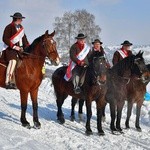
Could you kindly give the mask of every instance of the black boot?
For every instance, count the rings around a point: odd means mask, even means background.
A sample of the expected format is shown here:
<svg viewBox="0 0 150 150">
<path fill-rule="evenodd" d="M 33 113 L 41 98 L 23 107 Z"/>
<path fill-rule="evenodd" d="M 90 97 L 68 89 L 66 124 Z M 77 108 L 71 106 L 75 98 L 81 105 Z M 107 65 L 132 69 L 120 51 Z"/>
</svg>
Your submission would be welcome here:
<svg viewBox="0 0 150 150">
<path fill-rule="evenodd" d="M 8 89 L 17 89 L 16 85 L 13 83 L 7 82 L 9 83 L 7 83 L 5 88 Z"/>
</svg>

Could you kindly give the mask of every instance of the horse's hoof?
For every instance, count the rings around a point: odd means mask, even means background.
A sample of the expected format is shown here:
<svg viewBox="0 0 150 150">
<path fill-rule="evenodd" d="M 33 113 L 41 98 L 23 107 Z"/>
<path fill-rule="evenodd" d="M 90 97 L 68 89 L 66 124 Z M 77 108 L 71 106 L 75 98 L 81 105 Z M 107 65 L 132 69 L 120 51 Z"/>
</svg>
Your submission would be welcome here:
<svg viewBox="0 0 150 150">
<path fill-rule="evenodd" d="M 130 129 L 129 125 L 128 127 L 127 125 L 125 129 L 127 130 Z"/>
<path fill-rule="evenodd" d="M 141 128 L 139 127 L 136 128 L 138 132 L 142 132 Z"/>
<path fill-rule="evenodd" d="M 28 129 L 31 129 L 31 127 L 29 123 L 22 123 L 22 126 Z"/>
<path fill-rule="evenodd" d="M 36 129 L 40 129 L 41 127 L 41 123 L 39 122 L 34 122 L 34 124 L 33 128 Z"/>
<path fill-rule="evenodd" d="M 70 121 L 74 122 L 75 121 L 75 117 L 74 116 L 70 116 Z"/>
<path fill-rule="evenodd" d="M 117 131 L 122 132 L 122 128 L 120 127 L 116 127 Z"/>
<path fill-rule="evenodd" d="M 104 136 L 105 135 L 104 131 L 99 131 L 101 132 L 98 132 L 99 137 L 100 136 Z"/>
<path fill-rule="evenodd" d="M 85 132 L 87 136 L 93 135 L 93 134 L 92 130 L 86 130 L 86 132 Z"/>
<path fill-rule="evenodd" d="M 60 117 L 57 119 L 60 124 L 64 124 L 65 122 L 65 121 L 64 117 Z"/>
</svg>

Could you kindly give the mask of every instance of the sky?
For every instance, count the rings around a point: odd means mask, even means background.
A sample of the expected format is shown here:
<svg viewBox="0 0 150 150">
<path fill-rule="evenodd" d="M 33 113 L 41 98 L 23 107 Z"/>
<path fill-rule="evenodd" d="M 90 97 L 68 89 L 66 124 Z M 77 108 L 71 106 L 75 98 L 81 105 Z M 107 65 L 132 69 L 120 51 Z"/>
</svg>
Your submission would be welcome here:
<svg viewBox="0 0 150 150">
<path fill-rule="evenodd" d="M 94 15 L 96 24 L 100 26 L 101 30 L 100 36 L 102 41 L 103 41 L 104 45 L 120 45 L 124 40 L 128 40 L 135 45 L 150 45 L 150 0 L 1 0 L 0 3 L 1 8 L 0 11 L 0 37 L 2 37 L 4 28 L 13 20 L 10 16 L 16 12 L 20 12 L 25 18 L 22 23 L 25 29 L 25 32 L 31 44 L 34 39 L 43 34 L 47 30 L 52 33 L 53 29 L 54 18 L 59 16 L 60 18 L 65 12 L 69 11 L 73 12 L 76 10 L 86 9 L 90 13 Z M 1 38 L 0 42 L 2 42 L 2 38 Z"/>
</svg>

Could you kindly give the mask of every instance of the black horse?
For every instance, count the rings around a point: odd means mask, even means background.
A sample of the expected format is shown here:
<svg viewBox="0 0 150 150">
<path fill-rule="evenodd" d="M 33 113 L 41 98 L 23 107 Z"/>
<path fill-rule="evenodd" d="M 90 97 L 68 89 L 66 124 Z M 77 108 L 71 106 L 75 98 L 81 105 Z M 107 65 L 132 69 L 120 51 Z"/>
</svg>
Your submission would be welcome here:
<svg viewBox="0 0 150 150">
<path fill-rule="evenodd" d="M 53 83 L 56 96 L 57 99 L 56 99 L 58 110 L 57 114 L 58 120 L 60 123 L 64 123 L 65 121 L 64 116 L 62 111 L 62 107 L 64 100 L 68 97 L 66 96 L 70 95 L 76 98 L 85 99 L 86 103 L 87 116 L 86 129 L 86 133 L 88 134 L 92 134 L 92 131 L 90 125 L 90 121 L 92 114 L 91 104 L 93 100 L 95 100 L 97 105 L 97 128 L 100 135 L 104 135 L 104 130 L 103 132 L 101 122 L 102 114 L 102 110 L 105 105 L 106 83 L 106 61 L 104 57 L 94 57 L 92 60 L 92 61 L 88 67 L 87 67 L 85 79 L 83 86 L 81 87 L 82 91 L 83 92 L 79 94 L 75 94 L 73 90 L 73 86 L 72 82 L 68 82 L 64 80 L 64 77 L 67 67 L 64 66 L 59 68 L 53 73 L 52 78 L 52 83 Z"/>
<path fill-rule="evenodd" d="M 140 52 L 136 55 L 133 55 L 126 58 L 119 62 L 109 70 L 107 77 L 107 85 L 108 89 L 106 95 L 106 101 L 109 103 L 110 107 L 111 119 L 110 128 L 113 134 L 116 131 L 118 131 L 122 133 L 122 129 L 120 124 L 121 120 L 122 111 L 125 101 L 128 97 L 129 91 L 128 93 L 127 86 L 134 75 L 139 75 L 139 73 L 141 73 L 143 74 L 148 71 L 147 67 L 146 66 L 142 55 L 144 54 Z M 138 120 L 137 118 L 136 128 L 140 128 L 139 125 Z M 139 79 L 142 80 L 146 78 L 144 75 L 143 77 Z M 116 110 L 117 112 L 117 120 L 116 117 Z M 137 67 L 139 70 L 139 72 L 137 72 Z M 139 110 L 137 112 L 138 114 L 136 115 L 139 115 Z M 116 126 L 115 123 L 115 118 L 116 120 Z"/>
</svg>

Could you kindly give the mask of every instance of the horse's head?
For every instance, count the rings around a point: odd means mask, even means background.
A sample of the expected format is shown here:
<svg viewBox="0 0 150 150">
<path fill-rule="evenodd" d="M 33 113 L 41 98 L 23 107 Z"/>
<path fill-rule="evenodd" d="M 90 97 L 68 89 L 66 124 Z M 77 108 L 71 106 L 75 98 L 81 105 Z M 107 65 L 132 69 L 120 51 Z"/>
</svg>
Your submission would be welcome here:
<svg viewBox="0 0 150 150">
<path fill-rule="evenodd" d="M 135 55 L 134 60 L 133 70 L 135 70 L 136 74 L 141 76 L 142 77 L 142 81 L 144 82 L 150 78 L 149 76 L 149 72 L 144 60 L 143 56 L 143 52 L 139 51 L 139 53 Z"/>
<path fill-rule="evenodd" d="M 95 78 L 97 83 L 102 84 L 104 84 L 106 82 L 106 78 L 107 66 L 106 61 L 104 57 L 105 56 L 100 56 L 102 57 L 94 57 L 93 59 L 93 63 L 92 61 L 93 65 L 92 64 L 93 68 L 93 72 L 94 70 L 93 74 Z"/>
<path fill-rule="evenodd" d="M 60 60 L 56 47 L 56 43 L 53 38 L 55 34 L 55 31 L 50 34 L 48 34 L 48 30 L 47 30 L 44 35 L 43 38 L 43 46 L 45 54 L 51 61 L 52 64 L 55 65 L 59 65 L 60 61 Z"/>
</svg>

